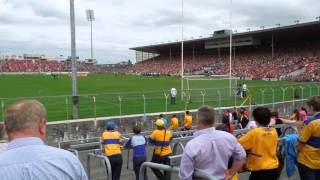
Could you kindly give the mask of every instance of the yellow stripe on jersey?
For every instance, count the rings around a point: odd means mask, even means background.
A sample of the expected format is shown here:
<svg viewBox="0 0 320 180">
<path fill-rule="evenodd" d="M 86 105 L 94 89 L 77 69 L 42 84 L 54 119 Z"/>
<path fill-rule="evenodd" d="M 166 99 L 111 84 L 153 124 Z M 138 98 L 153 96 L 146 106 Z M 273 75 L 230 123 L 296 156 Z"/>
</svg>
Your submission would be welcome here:
<svg viewBox="0 0 320 180">
<path fill-rule="evenodd" d="M 102 133 L 102 138 L 101 136 L 104 146 L 103 145 L 104 150 L 104 154 L 107 156 L 110 156 L 118 154 L 121 154 L 121 151 L 120 144 L 122 140 L 121 138 L 121 134 L 117 131 L 107 131 Z"/>
</svg>

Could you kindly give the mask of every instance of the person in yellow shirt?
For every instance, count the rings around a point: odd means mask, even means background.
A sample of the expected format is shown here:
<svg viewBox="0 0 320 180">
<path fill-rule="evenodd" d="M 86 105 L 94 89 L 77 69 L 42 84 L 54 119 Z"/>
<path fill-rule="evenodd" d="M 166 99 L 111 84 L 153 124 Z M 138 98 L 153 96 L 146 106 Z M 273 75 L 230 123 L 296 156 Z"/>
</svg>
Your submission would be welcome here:
<svg viewBox="0 0 320 180">
<path fill-rule="evenodd" d="M 103 147 L 105 157 L 106 155 L 110 161 L 112 173 L 112 180 L 119 180 L 120 178 L 122 165 L 123 161 L 121 153 L 121 149 L 120 145 L 123 141 L 122 136 L 119 132 L 115 130 L 116 126 L 116 124 L 112 121 L 107 121 L 106 123 L 107 129 L 107 131 L 104 131 L 101 136 Z"/>
<path fill-rule="evenodd" d="M 271 117 L 271 113 L 269 109 L 264 107 L 259 107 L 254 110 L 252 115 L 258 126 L 258 127 L 251 130 L 246 134 L 244 136 L 240 137 L 239 142 L 244 148 L 247 152 L 248 157 L 247 158 L 247 169 L 252 172 L 248 180 L 276 180 L 279 175 L 279 169 L 278 171 L 279 163 L 276 151 L 277 151 L 278 137 L 276 129 L 267 127 L 270 122 Z"/>
<path fill-rule="evenodd" d="M 176 131 L 178 129 L 179 125 L 179 121 L 175 114 L 173 115 L 172 116 L 170 120 L 170 128 L 172 131 Z"/>
<path fill-rule="evenodd" d="M 184 125 L 184 130 L 190 130 L 192 126 L 192 116 L 189 111 L 187 111 L 185 112 Z"/>
<path fill-rule="evenodd" d="M 298 166 L 300 177 L 300 179 L 305 180 L 316 180 L 320 179 L 320 102 L 319 98 L 312 98 L 307 101 L 307 105 L 313 117 L 308 120 L 304 121 L 304 125 L 302 131 L 298 140 L 298 145 L 297 149 L 298 153 L 297 156 Z"/>
<path fill-rule="evenodd" d="M 156 122 L 157 129 L 153 131 L 149 138 L 149 143 L 153 144 L 155 146 L 153 156 L 151 162 L 162 164 L 169 164 L 169 159 L 168 157 L 172 154 L 172 150 L 170 144 L 170 143 L 172 139 L 172 135 L 170 131 L 166 130 L 164 126 L 164 122 L 160 119 L 159 118 Z M 157 169 L 152 169 L 157 178 L 161 180 L 165 180 L 170 178 L 170 173 L 165 171 L 164 173 Z"/>
</svg>

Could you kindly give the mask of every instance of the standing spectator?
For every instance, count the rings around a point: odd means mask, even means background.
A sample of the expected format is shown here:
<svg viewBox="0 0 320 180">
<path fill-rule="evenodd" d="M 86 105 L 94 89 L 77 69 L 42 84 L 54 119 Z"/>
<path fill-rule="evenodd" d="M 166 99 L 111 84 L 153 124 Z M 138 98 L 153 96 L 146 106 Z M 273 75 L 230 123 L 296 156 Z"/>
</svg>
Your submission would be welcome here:
<svg viewBox="0 0 320 180">
<path fill-rule="evenodd" d="M 248 115 L 248 114 L 245 109 L 246 108 L 240 108 L 240 116 L 239 123 L 240 123 L 242 128 L 245 128 L 249 122 Z"/>
<path fill-rule="evenodd" d="M 184 125 L 184 129 L 186 130 L 190 130 L 192 126 L 192 116 L 189 111 L 187 111 L 185 112 Z"/>
<path fill-rule="evenodd" d="M 309 111 L 313 116 L 311 119 L 304 121 L 304 126 L 300 135 L 298 142 L 299 142 L 297 150 L 298 152 L 298 167 L 301 180 L 316 180 L 320 179 L 320 100 L 317 98 L 312 98 L 308 100 L 307 104 Z"/>
<path fill-rule="evenodd" d="M 157 128 L 158 129 L 154 130 L 150 136 L 149 141 L 151 144 L 155 145 L 155 147 L 151 162 L 163 164 L 169 165 L 169 159 L 168 157 L 172 154 L 172 150 L 170 145 L 171 139 L 172 141 L 172 136 L 171 132 L 165 129 L 164 124 L 162 120 L 158 119 L 155 124 L 156 124 Z M 156 169 L 151 169 L 159 180 L 164 180 L 169 179 L 170 175 L 170 174 L 171 173 L 167 172 L 162 173 L 160 170 Z"/>
<path fill-rule="evenodd" d="M 133 148 L 133 168 L 135 173 L 136 179 L 137 180 L 139 180 L 139 171 L 142 164 L 143 163 L 147 160 L 146 153 L 146 149 L 147 139 L 142 135 L 141 134 L 141 128 L 138 126 L 134 126 L 133 129 L 134 136 L 129 139 L 125 145 L 125 148 Z M 144 180 L 146 180 L 148 179 L 146 173 L 145 171 Z"/>
<path fill-rule="evenodd" d="M 164 123 L 164 127 L 167 128 L 168 127 L 169 121 L 167 117 L 163 114 L 161 114 L 159 115 L 159 119 L 161 119 Z"/>
<path fill-rule="evenodd" d="M 197 125 L 198 131 L 194 133 L 194 139 L 188 142 L 185 148 L 181 162 L 179 175 L 181 180 L 191 180 L 193 174 L 195 170 L 199 170 L 207 173 L 214 176 L 218 179 L 231 179 L 236 173 L 244 164 L 246 155 L 244 150 L 241 146 L 237 141 L 235 137 L 229 133 L 221 131 L 218 131 L 213 128 L 214 122 L 214 112 L 213 108 L 209 107 L 202 107 L 198 110 L 197 119 Z M 228 163 L 231 157 L 233 157 L 234 162 L 228 174 L 224 173 L 228 168 Z"/>
<path fill-rule="evenodd" d="M 173 114 L 170 120 L 170 130 L 173 130 L 174 131 L 178 129 L 179 125 L 179 121 L 175 114 Z"/>
<path fill-rule="evenodd" d="M 175 104 L 176 102 L 177 91 L 176 88 L 171 88 L 171 104 Z"/>
<path fill-rule="evenodd" d="M 5 129 L 9 139 L 9 143 L 6 151 L 0 153 L 0 179 L 3 180 L 15 179 L 34 180 L 41 180 L 46 179 L 51 180 L 55 179 L 78 180 L 86 180 L 88 179 L 80 161 L 71 153 L 67 151 L 53 147 L 45 145 L 44 142 L 46 139 L 46 111 L 43 105 L 39 102 L 35 100 L 23 100 L 12 105 L 5 111 L 4 120 Z"/>
<path fill-rule="evenodd" d="M 121 149 L 120 144 L 123 142 L 121 134 L 117 131 L 114 129 L 116 128 L 116 124 L 112 121 L 107 121 L 106 125 L 107 129 L 107 131 L 103 132 L 101 136 L 105 156 L 107 156 L 110 161 L 112 173 L 112 180 L 119 180 L 120 178 L 122 165 L 123 161 L 121 153 Z"/>
<path fill-rule="evenodd" d="M 247 166 L 248 170 L 251 171 L 251 176 L 250 174 L 249 180 L 275 180 L 278 178 L 279 172 L 278 168 L 279 164 L 276 152 L 277 151 L 278 137 L 277 132 L 275 128 L 267 128 L 270 122 L 271 117 L 271 113 L 269 109 L 263 107 L 259 107 L 254 110 L 252 115 L 258 126 L 258 127 L 251 130 L 246 134 L 239 139 L 240 144 L 243 146 L 246 151 L 248 151 Z"/>
</svg>

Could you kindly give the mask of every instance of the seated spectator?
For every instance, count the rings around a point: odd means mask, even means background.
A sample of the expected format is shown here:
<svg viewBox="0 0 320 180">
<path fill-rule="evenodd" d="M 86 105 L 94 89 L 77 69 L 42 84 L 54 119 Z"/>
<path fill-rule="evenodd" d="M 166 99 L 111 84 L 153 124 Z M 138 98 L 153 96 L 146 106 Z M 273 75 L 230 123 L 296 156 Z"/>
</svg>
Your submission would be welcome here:
<svg viewBox="0 0 320 180">
<path fill-rule="evenodd" d="M 80 180 L 86 180 L 88 179 L 80 161 L 71 153 L 67 151 L 53 147 L 44 144 L 44 140 L 46 140 L 46 111 L 44 107 L 40 102 L 33 100 L 24 100 L 11 105 L 5 112 L 4 124 L 6 132 L 8 136 L 9 142 L 7 150 L 0 154 L 0 179 L 7 180 L 11 179 L 38 180 L 48 179 L 49 180 L 57 179 Z"/>
<path fill-rule="evenodd" d="M 179 121 L 175 114 L 173 114 L 170 120 L 170 130 L 175 131 L 178 129 L 179 125 Z"/>
<path fill-rule="evenodd" d="M 307 110 L 303 107 L 302 106 L 299 112 L 301 121 L 304 121 L 308 119 L 307 114 Z"/>
<path fill-rule="evenodd" d="M 233 135 L 229 133 L 221 131 L 218 131 L 213 128 L 214 122 L 214 112 L 213 108 L 209 107 L 202 107 L 198 110 L 197 117 L 197 127 L 199 131 L 194 133 L 194 139 L 188 142 L 185 148 L 181 162 L 179 175 L 181 180 L 191 180 L 193 176 L 194 171 L 197 170 L 202 171 L 214 176 L 218 179 L 231 179 L 242 166 L 245 162 L 245 152 L 244 150 Z M 228 163 L 231 157 L 234 159 L 233 164 L 230 169 L 228 174 L 225 173 L 228 168 Z"/>
<path fill-rule="evenodd" d="M 320 112 L 320 102 L 319 98 L 312 98 L 307 101 L 307 105 L 309 109 L 309 111 L 313 116 L 311 119 L 304 121 L 304 126 L 298 140 L 299 143 L 297 148 L 298 154 L 298 167 L 301 180 L 316 180 L 320 179 Z"/>
<path fill-rule="evenodd" d="M 141 128 L 138 126 L 134 126 L 133 128 L 133 132 L 135 135 L 130 138 L 127 142 L 124 147 L 127 148 L 132 148 L 133 150 L 133 168 L 135 173 L 136 179 L 137 180 L 139 180 L 139 171 L 141 166 L 147 159 L 146 149 L 147 141 L 146 136 L 145 138 L 142 134 L 141 136 Z M 148 179 L 146 173 L 145 171 L 144 180 L 146 180 Z"/>
<path fill-rule="evenodd" d="M 259 107 L 253 110 L 252 115 L 258 126 L 258 127 L 251 130 L 246 134 L 244 136 L 240 137 L 239 142 L 244 148 L 248 152 L 247 163 L 247 169 L 251 172 L 249 180 L 277 180 L 278 176 L 279 176 L 279 172 L 278 168 L 279 164 L 276 151 L 277 151 L 278 137 L 276 129 L 267 127 L 269 125 L 271 117 L 271 113 L 269 109 L 263 107 Z"/>
</svg>

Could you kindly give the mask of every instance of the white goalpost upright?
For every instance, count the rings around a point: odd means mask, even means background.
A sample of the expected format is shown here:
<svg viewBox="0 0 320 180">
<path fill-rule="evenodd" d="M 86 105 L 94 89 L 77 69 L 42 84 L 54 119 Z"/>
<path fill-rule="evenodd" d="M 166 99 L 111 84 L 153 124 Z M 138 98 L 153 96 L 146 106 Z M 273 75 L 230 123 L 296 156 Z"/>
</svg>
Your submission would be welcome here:
<svg viewBox="0 0 320 180">
<path fill-rule="evenodd" d="M 184 84 L 183 80 L 184 82 L 184 0 L 181 0 L 181 93 L 180 91 L 181 97 L 181 101 L 183 101 L 183 96 Z"/>
</svg>

